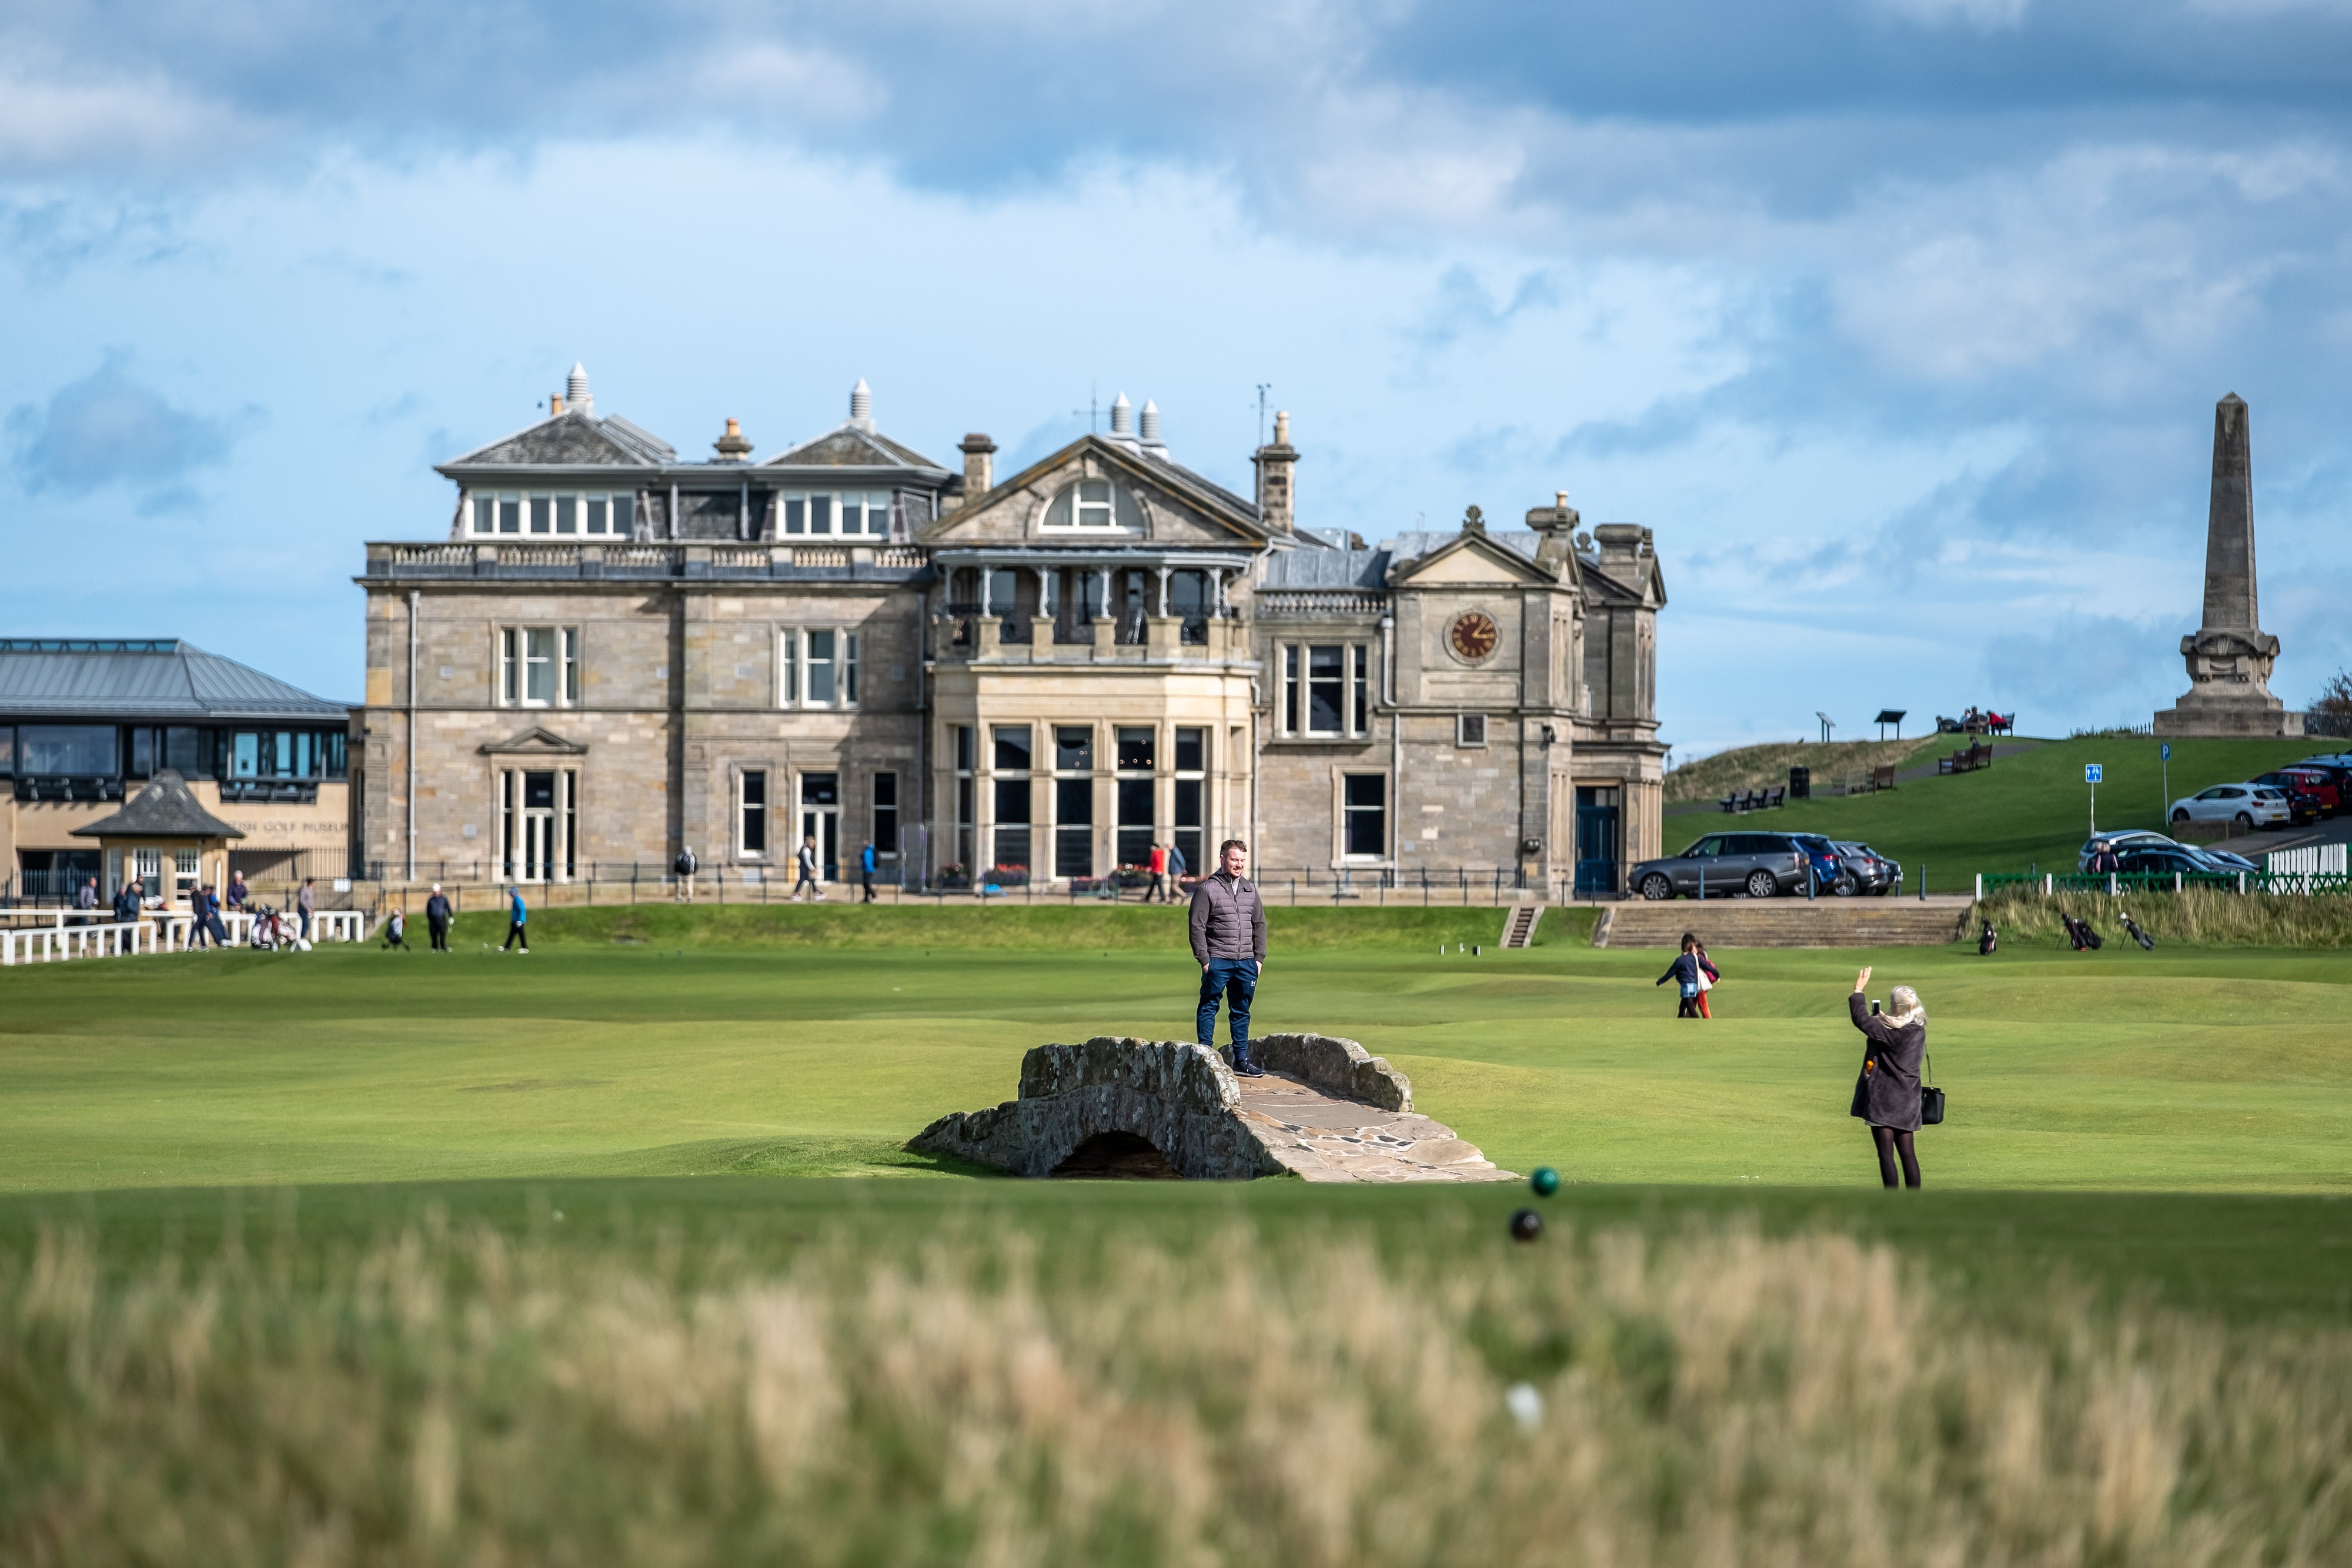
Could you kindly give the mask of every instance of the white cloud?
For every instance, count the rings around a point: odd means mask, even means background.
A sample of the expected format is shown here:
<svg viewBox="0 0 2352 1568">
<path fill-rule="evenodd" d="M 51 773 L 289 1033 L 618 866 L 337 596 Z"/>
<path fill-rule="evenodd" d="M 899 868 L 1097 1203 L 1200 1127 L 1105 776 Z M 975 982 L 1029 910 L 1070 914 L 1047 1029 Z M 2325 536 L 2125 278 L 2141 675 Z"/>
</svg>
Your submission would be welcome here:
<svg viewBox="0 0 2352 1568">
<path fill-rule="evenodd" d="M 12 68 L 0 68 L 0 179 L 40 177 L 121 164 L 170 168 L 194 165 L 261 141 L 257 127 L 228 107 L 196 99 L 168 79 L 86 79 L 77 69 L 35 68 L 20 58 Z"/>
</svg>

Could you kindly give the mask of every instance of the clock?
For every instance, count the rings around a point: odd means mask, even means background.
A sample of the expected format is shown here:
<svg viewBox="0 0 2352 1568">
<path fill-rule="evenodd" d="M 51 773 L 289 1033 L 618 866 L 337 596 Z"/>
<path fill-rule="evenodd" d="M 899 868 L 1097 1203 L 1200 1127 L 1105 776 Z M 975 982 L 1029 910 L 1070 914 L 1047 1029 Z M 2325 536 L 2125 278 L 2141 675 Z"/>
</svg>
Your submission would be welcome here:
<svg viewBox="0 0 2352 1568">
<path fill-rule="evenodd" d="M 1466 661 L 1478 662 L 1489 657 L 1496 648 L 1499 639 L 1496 624 L 1491 617 L 1483 612 L 1472 612 L 1459 616 L 1451 625 L 1448 634 L 1449 644 L 1454 653 Z"/>
</svg>

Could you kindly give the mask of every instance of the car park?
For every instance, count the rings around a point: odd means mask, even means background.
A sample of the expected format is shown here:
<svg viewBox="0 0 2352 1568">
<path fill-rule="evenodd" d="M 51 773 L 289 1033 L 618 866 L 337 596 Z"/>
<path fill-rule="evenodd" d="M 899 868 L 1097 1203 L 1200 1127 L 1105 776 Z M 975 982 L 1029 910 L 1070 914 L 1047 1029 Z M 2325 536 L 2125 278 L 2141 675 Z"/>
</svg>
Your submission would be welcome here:
<svg viewBox="0 0 2352 1568">
<path fill-rule="evenodd" d="M 2278 770 L 2283 774 L 2308 776 L 2312 781 L 2309 787 L 2321 797 L 2326 814 L 2333 816 L 2352 806 L 2352 764 L 2333 758 L 2313 758 L 2295 763 Z"/>
<path fill-rule="evenodd" d="M 1809 855 L 1790 833 L 1719 832 L 1704 836 L 1677 855 L 1640 862 L 1631 868 L 1627 884 L 1647 901 L 1661 901 L 1678 896 L 1734 896 L 1767 897 L 1803 889 L 1809 873 Z"/>
<path fill-rule="evenodd" d="M 1900 888 L 1903 873 L 1901 864 L 1880 855 L 1867 844 L 1856 841 L 1839 841 L 1835 844 L 1843 868 L 1842 875 L 1831 890 L 1841 897 L 1858 894 L 1885 895 Z"/>
<path fill-rule="evenodd" d="M 2242 833 L 2258 828 L 2286 825 L 2292 819 L 2292 810 L 2283 791 L 2248 782 L 2216 785 L 2193 796 L 2176 800 L 2168 811 L 2169 820 L 2175 826 L 2193 821 L 2227 822 Z"/>
</svg>

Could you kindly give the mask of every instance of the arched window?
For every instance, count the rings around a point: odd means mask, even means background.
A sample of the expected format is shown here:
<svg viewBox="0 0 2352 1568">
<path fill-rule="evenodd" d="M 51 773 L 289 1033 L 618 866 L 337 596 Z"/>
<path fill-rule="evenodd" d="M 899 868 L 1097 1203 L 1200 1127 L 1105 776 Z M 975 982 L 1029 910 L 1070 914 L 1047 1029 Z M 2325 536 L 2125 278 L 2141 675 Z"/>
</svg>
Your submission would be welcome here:
<svg viewBox="0 0 2352 1568">
<path fill-rule="evenodd" d="M 1095 532 L 1141 531 L 1141 518 L 1139 506 L 1130 491 L 1108 479 L 1080 479 L 1064 488 L 1049 505 L 1043 524 L 1045 529 Z"/>
</svg>

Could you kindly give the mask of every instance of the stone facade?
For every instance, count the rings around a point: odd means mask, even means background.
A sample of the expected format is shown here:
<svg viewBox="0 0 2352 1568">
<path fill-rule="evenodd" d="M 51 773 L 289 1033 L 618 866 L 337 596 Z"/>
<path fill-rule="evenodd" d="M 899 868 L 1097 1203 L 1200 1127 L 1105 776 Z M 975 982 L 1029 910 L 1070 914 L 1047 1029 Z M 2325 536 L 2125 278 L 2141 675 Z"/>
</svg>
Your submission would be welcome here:
<svg viewBox="0 0 2352 1568">
<path fill-rule="evenodd" d="M 440 466 L 461 492 L 446 541 L 370 545 L 362 854 L 390 880 L 562 880 L 656 870 L 689 847 L 706 868 L 788 875 L 794 846 L 814 834 L 832 881 L 873 840 L 886 877 L 933 883 L 1097 879 L 1171 841 L 1201 871 L 1225 836 L 1251 841 L 1260 872 L 1404 879 L 1468 869 L 1552 893 L 1612 887 L 1627 861 L 1657 852 L 1662 763 L 1654 706 L 1654 621 L 1665 597 L 1649 530 L 1607 524 L 1586 535 L 1562 497 L 1512 532 L 1490 531 L 1474 507 L 1458 531 L 1381 541 L 1299 525 L 1287 415 L 1255 455 L 1257 498 L 1235 496 L 1171 458 L 1149 405 L 1137 430 L 1121 399 L 1108 435 L 1090 435 L 999 482 L 988 436 L 967 436 L 957 473 L 879 434 L 862 382 L 845 424 L 762 462 L 732 420 L 711 462 L 688 461 L 623 419 L 598 416 L 578 373 L 547 421 Z"/>
<path fill-rule="evenodd" d="M 2304 715 L 2287 710 L 2267 685 L 2279 649 L 2279 640 L 2260 629 L 2251 473 L 2250 410 L 2233 392 L 2217 403 L 2209 511 L 2209 533 L 2201 624 L 2198 632 L 2183 637 L 2179 647 L 2193 685 L 2173 708 L 2154 715 L 2154 730 L 2159 736 L 2290 737 L 2304 733 Z"/>
</svg>

